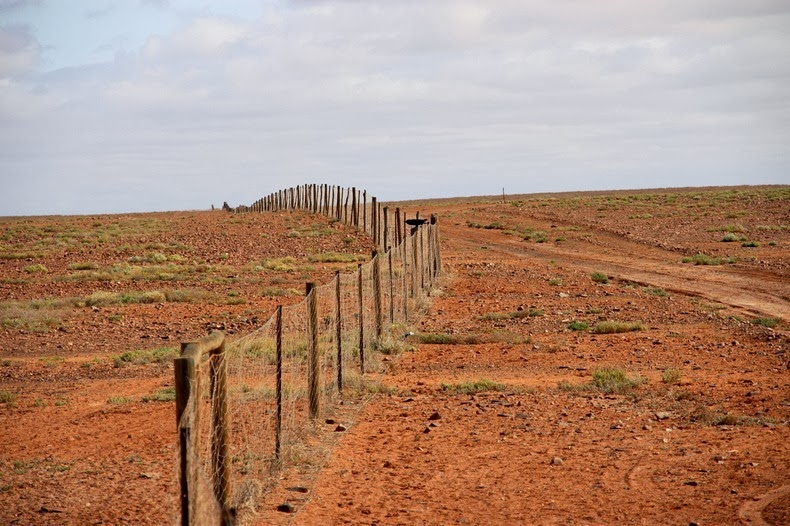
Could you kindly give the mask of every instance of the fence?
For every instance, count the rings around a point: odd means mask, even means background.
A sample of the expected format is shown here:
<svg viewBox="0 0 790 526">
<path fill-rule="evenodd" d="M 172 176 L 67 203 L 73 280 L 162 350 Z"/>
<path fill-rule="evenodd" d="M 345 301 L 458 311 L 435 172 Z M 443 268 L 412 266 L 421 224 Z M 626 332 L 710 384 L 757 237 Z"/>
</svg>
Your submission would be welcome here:
<svg viewBox="0 0 790 526">
<path fill-rule="evenodd" d="M 279 307 L 258 330 L 228 343 L 221 333 L 213 333 L 199 342 L 182 344 L 182 356 L 176 359 L 176 377 L 181 479 L 181 516 L 183 525 L 245 523 L 253 517 L 255 505 L 272 481 L 274 470 L 309 456 L 309 449 L 304 440 L 312 423 L 337 401 L 344 391 L 365 392 L 365 372 L 377 371 L 382 355 L 399 346 L 407 326 L 424 308 L 426 298 L 441 272 L 437 218 L 406 220 L 397 208 L 392 224 L 388 218 L 388 207 L 381 207 L 373 197 L 369 206 L 366 193 L 334 187 L 307 185 L 271 194 L 249 207 L 224 208 L 241 213 L 296 208 L 303 208 L 341 220 L 367 231 L 379 247 L 370 260 L 351 273 L 337 273 L 330 282 L 322 285 L 306 284 L 304 300 L 297 304 Z M 209 383 L 200 378 L 209 374 Z"/>
</svg>

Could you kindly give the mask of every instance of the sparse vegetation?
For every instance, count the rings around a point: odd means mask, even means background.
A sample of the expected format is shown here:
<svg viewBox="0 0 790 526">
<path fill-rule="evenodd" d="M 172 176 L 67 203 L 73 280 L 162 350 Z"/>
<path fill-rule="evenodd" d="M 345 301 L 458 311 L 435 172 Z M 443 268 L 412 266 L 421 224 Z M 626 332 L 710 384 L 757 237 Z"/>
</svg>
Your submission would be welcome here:
<svg viewBox="0 0 790 526">
<path fill-rule="evenodd" d="M 587 323 L 582 321 L 578 321 L 574 320 L 568 325 L 568 329 L 572 331 L 584 331 L 588 329 L 589 327 Z"/>
<path fill-rule="evenodd" d="M 127 351 L 115 357 L 113 361 L 116 368 L 128 365 L 143 365 L 153 363 L 158 363 L 162 364 L 171 362 L 178 354 L 177 349 L 166 347 L 155 348 L 157 349 Z"/>
<path fill-rule="evenodd" d="M 715 257 L 707 255 L 703 253 L 697 253 L 696 255 L 682 258 L 682 263 L 692 263 L 695 265 L 714 265 L 730 264 L 735 262 L 735 258 L 723 257 Z"/>
<path fill-rule="evenodd" d="M 755 325 L 772 328 L 776 327 L 780 322 L 782 318 L 764 317 L 753 318 L 752 323 Z"/>
<path fill-rule="evenodd" d="M 670 368 L 666 368 L 662 373 L 661 379 L 663 383 L 671 385 L 677 384 L 681 378 L 681 373 L 678 369 Z"/>
<path fill-rule="evenodd" d="M 346 263 L 363 262 L 368 259 L 365 255 L 331 252 L 327 252 L 325 253 L 321 253 L 308 256 L 308 261 L 316 263 Z"/>
<path fill-rule="evenodd" d="M 108 404 L 113 405 L 125 405 L 131 403 L 134 401 L 132 398 L 123 396 L 111 396 L 107 401 Z"/>
<path fill-rule="evenodd" d="M 642 377 L 629 377 L 622 369 L 610 368 L 602 368 L 594 371 L 591 385 L 596 389 L 607 394 L 627 394 L 646 381 Z"/>
<path fill-rule="evenodd" d="M 650 295 L 660 297 L 664 297 L 668 296 L 667 292 L 663 289 L 659 287 L 644 287 L 644 292 Z"/>
<path fill-rule="evenodd" d="M 596 334 L 603 334 L 622 333 L 642 330 L 642 326 L 638 323 L 631 322 L 609 321 L 598 322 L 592 329 L 592 332 Z"/>
<path fill-rule="evenodd" d="M 488 320 L 497 320 L 518 319 L 522 318 L 543 316 L 544 313 L 542 309 L 538 309 L 533 307 L 510 312 L 498 312 L 488 313 L 482 316 L 481 319 Z"/>
<path fill-rule="evenodd" d="M 745 248 L 755 248 L 760 246 L 759 242 L 753 241 L 744 241 L 741 246 Z"/>
<path fill-rule="evenodd" d="M 4 390 L 0 390 L 0 403 L 7 404 L 12 404 L 16 399 L 16 395 L 13 393 L 9 391 Z"/>
<path fill-rule="evenodd" d="M 449 392 L 455 394 L 465 394 L 469 395 L 489 391 L 501 391 L 505 390 L 506 386 L 487 379 L 478 379 L 480 380 L 457 383 L 442 383 L 440 387 L 442 391 Z"/>
<path fill-rule="evenodd" d="M 548 279 L 548 284 L 551 286 L 559 286 L 563 285 L 563 279 L 560 277 L 553 277 Z"/>
<path fill-rule="evenodd" d="M 155 392 L 148 395 L 142 397 L 141 401 L 146 403 L 153 402 L 171 402 L 175 401 L 175 389 L 171 387 L 156 390 Z"/>
<path fill-rule="evenodd" d="M 596 272 L 592 274 L 591 275 L 591 280 L 595 282 L 601 284 L 607 284 L 609 281 L 609 277 L 605 274 L 600 272 Z"/>
<path fill-rule="evenodd" d="M 35 264 L 27 266 L 24 269 L 26 273 L 30 274 L 39 273 L 47 273 L 48 271 L 47 267 L 42 264 Z"/>
</svg>

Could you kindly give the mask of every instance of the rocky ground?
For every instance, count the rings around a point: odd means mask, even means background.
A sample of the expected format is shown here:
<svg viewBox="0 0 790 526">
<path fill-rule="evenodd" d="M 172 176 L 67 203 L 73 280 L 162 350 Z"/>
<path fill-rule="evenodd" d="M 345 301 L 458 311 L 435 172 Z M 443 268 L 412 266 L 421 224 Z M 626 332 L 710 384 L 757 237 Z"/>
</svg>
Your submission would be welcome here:
<svg viewBox="0 0 790 526">
<path fill-rule="evenodd" d="M 787 524 L 790 520 L 790 407 L 788 367 L 790 189 L 781 187 L 531 196 L 399 204 L 413 211 L 439 214 L 445 270 L 443 287 L 408 341 L 410 348 L 392 361 L 380 380 L 389 388 L 362 406 L 356 399 L 328 415 L 349 429 L 337 434 L 335 425 L 319 425 L 313 440 L 327 455 L 281 472 L 281 483 L 260 502 L 257 518 L 263 524 Z M 278 301 L 298 300 L 306 278 L 322 282 L 345 263 L 322 265 L 308 256 L 328 252 L 369 254 L 369 242 L 348 228 L 307 214 L 247 215 L 195 212 L 71 218 L 5 218 L 0 256 L 3 332 L 0 354 L 0 421 L 7 432 L 0 462 L 0 522 L 12 524 L 160 524 L 174 518 L 176 485 L 174 409 L 162 394 L 172 385 L 172 367 L 166 359 L 144 364 L 118 358 L 126 351 L 168 348 L 217 326 L 236 336 L 252 329 Z M 96 293 L 161 293 L 151 303 L 100 296 Z"/>
</svg>

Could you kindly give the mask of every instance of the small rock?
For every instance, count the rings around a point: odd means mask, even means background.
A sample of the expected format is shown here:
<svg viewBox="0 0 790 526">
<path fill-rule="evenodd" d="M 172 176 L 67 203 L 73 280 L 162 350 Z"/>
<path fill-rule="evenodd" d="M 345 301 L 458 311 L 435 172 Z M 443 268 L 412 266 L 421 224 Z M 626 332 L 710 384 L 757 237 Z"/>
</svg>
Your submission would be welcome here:
<svg viewBox="0 0 790 526">
<path fill-rule="evenodd" d="M 338 424 L 334 431 L 337 432 L 343 432 L 347 430 L 347 429 L 344 425 L 340 424 Z"/>
<path fill-rule="evenodd" d="M 294 511 L 294 506 L 290 503 L 286 502 L 281 504 L 277 506 L 277 511 L 287 513 L 293 513 Z"/>
<path fill-rule="evenodd" d="M 423 431 L 424 434 L 427 434 L 431 432 L 431 428 L 430 427 L 426 427 Z"/>
<path fill-rule="evenodd" d="M 387 461 L 386 460 L 383 464 L 383 467 L 386 468 L 393 468 L 393 464 L 391 462 Z"/>
<path fill-rule="evenodd" d="M 685 481 L 683 484 L 685 485 L 692 486 L 698 486 L 698 482 L 693 480 L 689 481 Z"/>
<path fill-rule="evenodd" d="M 292 487 L 287 487 L 286 490 L 299 493 L 307 493 L 309 492 L 308 488 L 300 486 L 290 486 Z"/>
<path fill-rule="evenodd" d="M 553 457 L 550 462 L 551 465 L 555 466 L 559 466 L 563 465 L 563 459 L 559 457 Z"/>
<path fill-rule="evenodd" d="M 327 424 L 334 424 L 337 422 L 333 419 L 326 419 L 325 422 Z"/>
<path fill-rule="evenodd" d="M 433 421 L 441 419 L 441 415 L 437 412 L 433 412 L 428 418 L 429 421 Z"/>
<path fill-rule="evenodd" d="M 657 412 L 656 414 L 655 412 L 655 417 L 659 420 L 663 420 L 668 419 L 672 417 L 672 413 L 668 412 Z"/>
</svg>

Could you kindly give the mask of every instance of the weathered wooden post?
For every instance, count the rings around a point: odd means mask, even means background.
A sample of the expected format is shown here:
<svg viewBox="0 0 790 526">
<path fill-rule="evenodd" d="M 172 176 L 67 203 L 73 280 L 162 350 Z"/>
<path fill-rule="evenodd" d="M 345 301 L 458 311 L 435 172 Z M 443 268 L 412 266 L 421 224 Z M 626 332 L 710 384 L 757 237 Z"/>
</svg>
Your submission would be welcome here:
<svg viewBox="0 0 790 526">
<path fill-rule="evenodd" d="M 383 238 L 384 242 L 383 244 L 383 248 L 385 252 L 389 251 L 390 244 L 389 243 L 388 215 L 388 208 L 386 205 L 383 209 L 383 233 L 384 231 Z"/>
<path fill-rule="evenodd" d="M 370 220 L 371 228 L 371 236 L 373 240 L 375 247 L 380 245 L 378 236 L 377 213 L 376 215 L 377 205 L 377 198 L 371 195 L 371 216 Z"/>
<path fill-rule="evenodd" d="M 343 386 L 343 375 L 342 336 L 342 324 L 341 301 L 341 275 L 340 271 L 336 271 L 335 278 L 335 297 L 336 303 L 335 307 L 336 327 L 336 336 L 337 366 L 337 380 L 338 392 L 342 392 Z"/>
<path fill-rule="evenodd" d="M 398 246 L 402 243 L 403 239 L 402 232 L 401 230 L 403 225 L 401 219 L 401 211 L 399 207 L 396 207 L 395 214 L 395 232 L 396 246 Z"/>
<path fill-rule="evenodd" d="M 387 251 L 388 259 L 388 263 L 389 293 L 389 306 L 390 324 L 395 324 L 394 313 L 394 289 L 393 270 L 393 266 L 392 247 Z"/>
<path fill-rule="evenodd" d="M 308 386 L 309 408 L 310 418 L 314 420 L 319 417 L 320 409 L 320 397 L 319 389 L 320 377 L 318 349 L 318 337 L 317 296 L 317 291 L 313 282 L 308 282 L 306 285 L 306 297 L 308 320 Z"/>
<path fill-rule="evenodd" d="M 200 428 L 201 412 L 200 365 L 204 354 L 209 356 L 211 367 L 211 392 L 214 397 L 212 420 L 212 476 L 214 493 L 223 510 L 223 525 L 231 516 L 229 507 L 230 485 L 230 476 L 228 460 L 229 430 L 227 419 L 227 394 L 226 371 L 224 359 L 224 334 L 219 331 L 214 331 L 207 336 L 195 342 L 185 342 L 181 344 L 181 355 L 174 359 L 174 374 L 176 397 L 176 410 L 180 455 L 180 489 L 181 521 L 182 525 L 195 524 L 198 508 L 197 500 L 199 477 Z"/>
<path fill-rule="evenodd" d="M 403 309 L 404 323 L 408 323 L 408 280 L 409 272 L 408 268 L 407 247 L 408 245 L 405 238 L 404 238 L 401 244 L 402 274 L 403 302 Z"/>
<path fill-rule="evenodd" d="M 282 461 L 281 449 L 282 437 L 282 419 L 283 415 L 282 392 L 282 319 L 282 305 L 278 305 L 276 311 L 275 325 L 276 365 L 276 405 L 275 440 L 275 459 L 278 463 Z"/>
<path fill-rule="evenodd" d="M 365 371 L 364 346 L 364 315 L 363 292 L 363 287 L 362 264 L 358 264 L 358 313 L 359 335 L 359 344 L 360 368 L 363 375 Z"/>
<path fill-rule="evenodd" d="M 381 278 L 379 253 L 377 249 L 374 249 L 372 256 L 372 284 L 374 304 L 374 310 L 375 332 L 377 341 L 381 339 L 383 327 L 382 302 L 381 299 Z"/>
<path fill-rule="evenodd" d="M 210 353 L 210 370 L 212 401 L 212 441 L 211 445 L 212 455 L 213 479 L 214 492 L 223 511 L 223 516 L 230 517 L 230 499 L 231 495 L 230 476 L 230 457 L 229 453 L 230 437 L 230 424 L 228 419 L 227 384 L 227 369 L 225 355 L 224 338 L 218 348 L 213 349 Z"/>
</svg>

